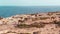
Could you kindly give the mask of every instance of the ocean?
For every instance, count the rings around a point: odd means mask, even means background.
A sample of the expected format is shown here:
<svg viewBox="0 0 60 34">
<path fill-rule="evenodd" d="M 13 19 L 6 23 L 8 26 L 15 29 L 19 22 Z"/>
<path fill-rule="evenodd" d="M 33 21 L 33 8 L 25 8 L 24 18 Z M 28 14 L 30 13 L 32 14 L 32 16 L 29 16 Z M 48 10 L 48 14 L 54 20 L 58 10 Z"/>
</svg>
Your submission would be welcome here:
<svg viewBox="0 0 60 34">
<path fill-rule="evenodd" d="M 60 6 L 0 6 L 0 16 L 3 17 L 8 17 L 18 14 L 32 14 L 30 13 L 34 14 L 33 13 L 46 12 L 51 12 L 60 11 Z"/>
</svg>

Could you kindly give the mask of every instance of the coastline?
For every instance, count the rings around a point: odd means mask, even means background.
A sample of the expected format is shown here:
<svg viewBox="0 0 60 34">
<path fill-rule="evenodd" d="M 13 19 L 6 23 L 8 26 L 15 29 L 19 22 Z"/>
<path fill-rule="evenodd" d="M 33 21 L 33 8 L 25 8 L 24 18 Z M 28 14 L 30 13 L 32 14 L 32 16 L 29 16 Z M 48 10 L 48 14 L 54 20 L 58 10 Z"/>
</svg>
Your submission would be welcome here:
<svg viewBox="0 0 60 34">
<path fill-rule="evenodd" d="M 52 33 L 58 34 L 60 32 L 60 12 L 46 12 L 46 13 L 26 14 L 24 15 L 23 13 L 22 15 L 14 15 L 15 16 L 7 17 L 7 18 L 2 18 L 0 19 L 0 29 L 1 30 L 0 33 L 4 34 L 3 33 L 8 33 L 8 32 L 11 34 L 12 34 L 12 31 L 14 34 L 20 34 L 23 33 L 23 34 L 27 34 L 28 33 L 29 34 L 37 33 L 37 34 L 47 34 L 50 33 L 51 34 Z M 52 32 L 50 33 L 50 32 Z M 58 33 L 57 33 L 58 32 Z"/>
</svg>

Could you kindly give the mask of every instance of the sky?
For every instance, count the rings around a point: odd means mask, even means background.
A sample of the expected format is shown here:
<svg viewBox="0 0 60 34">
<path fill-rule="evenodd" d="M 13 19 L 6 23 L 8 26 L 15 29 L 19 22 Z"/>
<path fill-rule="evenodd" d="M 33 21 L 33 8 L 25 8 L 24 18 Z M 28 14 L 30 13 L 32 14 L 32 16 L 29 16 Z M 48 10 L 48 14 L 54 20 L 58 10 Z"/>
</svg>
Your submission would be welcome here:
<svg viewBox="0 0 60 34">
<path fill-rule="evenodd" d="M 60 0 L 0 0 L 0 6 L 60 6 Z"/>
</svg>

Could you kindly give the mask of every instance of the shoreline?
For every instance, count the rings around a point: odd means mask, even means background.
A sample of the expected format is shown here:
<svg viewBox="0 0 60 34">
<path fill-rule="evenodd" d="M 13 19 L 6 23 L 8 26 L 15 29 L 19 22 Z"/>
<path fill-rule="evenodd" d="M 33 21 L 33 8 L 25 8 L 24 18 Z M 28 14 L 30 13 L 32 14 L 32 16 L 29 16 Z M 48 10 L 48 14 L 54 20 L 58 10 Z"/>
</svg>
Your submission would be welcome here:
<svg viewBox="0 0 60 34">
<path fill-rule="evenodd" d="M 8 33 L 13 34 L 22 34 L 20 33 L 25 34 L 49 34 L 47 33 L 53 34 L 51 33 L 57 34 L 60 33 L 60 12 L 48 12 L 44 13 L 41 13 L 29 14 L 15 15 L 10 17 L 2 18 L 0 20 L 0 31 L 1 29 L 0 34 L 5 34 L 3 33 L 10 34 Z M 58 32 L 59 33 L 57 33 L 57 32 Z"/>
</svg>

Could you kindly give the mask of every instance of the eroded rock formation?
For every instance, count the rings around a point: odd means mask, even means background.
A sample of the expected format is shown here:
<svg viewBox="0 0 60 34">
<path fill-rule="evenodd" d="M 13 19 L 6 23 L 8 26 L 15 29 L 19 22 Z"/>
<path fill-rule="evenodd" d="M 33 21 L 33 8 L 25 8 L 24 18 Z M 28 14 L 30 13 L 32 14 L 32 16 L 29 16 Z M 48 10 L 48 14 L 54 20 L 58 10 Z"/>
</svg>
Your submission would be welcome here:
<svg viewBox="0 0 60 34">
<path fill-rule="evenodd" d="M 1 19 L 0 22 L 0 34 L 60 34 L 60 12 L 49 12 L 45 13 L 42 13 L 32 14 L 18 15 L 13 16 Z"/>
</svg>

